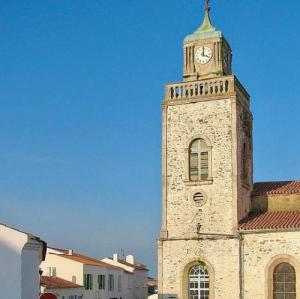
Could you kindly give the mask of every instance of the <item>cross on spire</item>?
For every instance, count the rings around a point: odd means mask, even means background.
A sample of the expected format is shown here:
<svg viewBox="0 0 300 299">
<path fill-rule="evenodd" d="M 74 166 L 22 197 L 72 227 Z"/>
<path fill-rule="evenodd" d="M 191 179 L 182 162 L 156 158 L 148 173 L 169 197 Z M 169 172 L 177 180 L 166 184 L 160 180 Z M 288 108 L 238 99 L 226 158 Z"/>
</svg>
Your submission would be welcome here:
<svg viewBox="0 0 300 299">
<path fill-rule="evenodd" d="M 201 31 L 210 31 L 215 30 L 215 29 L 212 24 L 210 18 L 210 8 L 211 10 L 210 4 L 210 0 L 204 0 L 204 18 L 203 22 L 201 26 L 198 30 Z"/>
<path fill-rule="evenodd" d="M 205 12 L 209 13 L 210 9 L 210 2 L 209 4 L 210 0 L 205 0 L 205 4 L 204 8 Z"/>
</svg>

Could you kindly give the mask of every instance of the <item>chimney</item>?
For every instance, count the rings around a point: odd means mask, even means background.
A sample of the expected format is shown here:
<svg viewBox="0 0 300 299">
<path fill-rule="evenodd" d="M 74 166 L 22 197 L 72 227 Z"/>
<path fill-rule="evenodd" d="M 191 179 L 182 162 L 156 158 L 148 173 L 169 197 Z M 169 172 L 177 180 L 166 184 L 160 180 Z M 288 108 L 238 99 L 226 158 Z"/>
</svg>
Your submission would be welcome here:
<svg viewBox="0 0 300 299">
<path fill-rule="evenodd" d="M 119 254 L 115 253 L 113 255 L 113 260 L 118 262 L 118 255 Z"/>
<path fill-rule="evenodd" d="M 126 262 L 131 264 L 134 265 L 134 256 L 132 255 L 127 255 L 126 258 Z"/>
<path fill-rule="evenodd" d="M 73 255 L 73 250 L 71 249 L 68 250 L 68 255 Z"/>
</svg>

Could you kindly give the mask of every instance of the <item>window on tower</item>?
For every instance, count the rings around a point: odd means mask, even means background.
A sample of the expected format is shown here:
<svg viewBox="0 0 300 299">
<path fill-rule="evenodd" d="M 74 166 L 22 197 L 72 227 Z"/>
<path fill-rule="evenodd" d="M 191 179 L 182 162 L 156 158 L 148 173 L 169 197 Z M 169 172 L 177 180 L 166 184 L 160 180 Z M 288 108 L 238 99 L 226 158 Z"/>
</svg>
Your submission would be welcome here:
<svg viewBox="0 0 300 299">
<path fill-rule="evenodd" d="M 210 165 L 209 161 L 210 157 L 210 148 L 207 144 L 205 140 L 201 138 L 200 138 L 193 140 L 191 144 L 190 143 L 189 154 L 189 177 L 191 181 L 199 181 L 208 180 L 209 176 L 210 168 L 209 170 Z"/>
</svg>

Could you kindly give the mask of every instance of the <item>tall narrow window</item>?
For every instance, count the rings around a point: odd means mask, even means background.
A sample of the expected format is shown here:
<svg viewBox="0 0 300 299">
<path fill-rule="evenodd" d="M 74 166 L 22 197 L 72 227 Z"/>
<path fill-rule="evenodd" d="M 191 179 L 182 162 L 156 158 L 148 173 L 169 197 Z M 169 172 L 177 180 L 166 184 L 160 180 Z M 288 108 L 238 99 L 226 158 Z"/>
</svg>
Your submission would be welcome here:
<svg viewBox="0 0 300 299">
<path fill-rule="evenodd" d="M 108 279 L 108 290 L 110 291 L 114 291 L 114 276 L 113 274 L 109 274 Z"/>
<path fill-rule="evenodd" d="M 105 289 L 105 275 L 98 275 L 98 289 L 103 290 Z"/>
<path fill-rule="evenodd" d="M 190 146 L 189 153 L 189 172 L 190 180 L 192 181 L 196 181 L 207 180 L 209 176 L 209 155 L 210 149 L 207 145 L 204 139 L 199 138 L 193 141 Z"/>
<path fill-rule="evenodd" d="M 198 265 L 194 266 L 190 269 L 189 274 L 189 299 L 209 299 L 209 289 L 210 285 L 209 274 L 207 268 L 203 265 Z"/>
<path fill-rule="evenodd" d="M 84 284 L 85 290 L 92 290 L 93 288 L 93 275 L 91 274 L 84 274 Z"/>
<path fill-rule="evenodd" d="M 295 270 L 293 266 L 287 263 L 281 263 L 274 269 L 273 278 L 273 299 L 296 299 L 296 275 Z"/>
</svg>

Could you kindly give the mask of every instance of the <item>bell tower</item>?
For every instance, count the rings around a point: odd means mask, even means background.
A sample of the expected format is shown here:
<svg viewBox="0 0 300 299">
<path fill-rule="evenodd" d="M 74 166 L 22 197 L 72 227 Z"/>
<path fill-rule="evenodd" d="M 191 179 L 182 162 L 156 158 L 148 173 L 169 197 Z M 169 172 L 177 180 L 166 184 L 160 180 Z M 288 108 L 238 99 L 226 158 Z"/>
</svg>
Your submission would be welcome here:
<svg viewBox="0 0 300 299">
<path fill-rule="evenodd" d="M 165 97 L 162 107 L 162 224 L 160 238 L 158 242 L 158 277 L 160 298 L 178 298 L 182 299 L 195 298 L 239 298 L 239 261 L 238 222 L 250 212 L 252 184 L 252 115 L 250 111 L 250 98 L 246 90 L 232 72 L 232 51 L 222 32 L 218 30 L 211 24 L 209 0 L 205 0 L 204 21 L 196 31 L 185 38 L 183 46 L 183 82 L 165 85 Z M 214 292 L 214 296 L 200 297 L 193 297 L 187 281 L 187 272 L 195 264 L 200 265 L 209 273 L 222 289 L 223 284 L 227 286 L 219 294 L 210 283 L 209 289 L 202 290 L 205 294 Z M 228 268 L 224 262 L 224 253 L 228 249 L 231 253 L 228 263 L 232 266 Z M 217 277 L 222 273 L 227 273 L 226 277 Z M 213 269 L 218 269 L 218 273 L 212 273 Z"/>
</svg>

